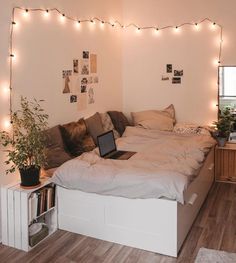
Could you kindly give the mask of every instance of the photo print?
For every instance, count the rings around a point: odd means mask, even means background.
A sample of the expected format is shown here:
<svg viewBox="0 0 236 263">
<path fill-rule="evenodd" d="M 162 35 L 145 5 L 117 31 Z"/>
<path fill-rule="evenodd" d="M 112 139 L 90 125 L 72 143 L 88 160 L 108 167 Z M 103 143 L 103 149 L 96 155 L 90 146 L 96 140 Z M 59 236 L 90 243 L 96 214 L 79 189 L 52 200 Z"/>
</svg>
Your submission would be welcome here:
<svg viewBox="0 0 236 263">
<path fill-rule="evenodd" d="M 85 85 L 81 85 L 81 93 L 86 93 L 87 91 L 87 86 Z"/>
<path fill-rule="evenodd" d="M 96 75 L 97 71 L 97 55 L 95 54 L 90 54 L 90 73 L 95 73 Z"/>
<path fill-rule="evenodd" d="M 81 79 L 81 85 L 87 85 L 88 83 L 88 78 L 85 77 Z"/>
<path fill-rule="evenodd" d="M 89 51 L 83 51 L 83 59 L 89 59 Z"/>
<path fill-rule="evenodd" d="M 94 76 L 93 79 L 93 83 L 98 83 L 99 81 L 99 80 L 98 76 Z"/>
<path fill-rule="evenodd" d="M 88 61 L 84 60 L 81 60 L 81 75 L 89 75 L 89 65 Z"/>
<path fill-rule="evenodd" d="M 162 74 L 162 79 L 160 80 L 164 81 L 168 81 L 169 80 L 169 76 L 163 76 Z"/>
<path fill-rule="evenodd" d="M 72 70 L 64 70 L 63 69 L 62 74 L 63 79 L 65 79 L 67 77 L 72 75 Z"/>
<path fill-rule="evenodd" d="M 94 96 L 94 90 L 91 86 L 88 91 L 88 104 L 94 104 L 95 103 Z"/>
<path fill-rule="evenodd" d="M 77 101 L 77 95 L 71 95 L 70 98 L 70 103 L 76 103 Z"/>
<path fill-rule="evenodd" d="M 79 63 L 78 59 L 74 59 L 73 62 L 73 73 L 78 74 L 79 72 Z"/>
<path fill-rule="evenodd" d="M 78 111 L 81 111 L 86 110 L 87 106 L 87 93 L 83 93 L 79 96 L 78 101 Z"/>
<path fill-rule="evenodd" d="M 72 70 L 63 70 L 62 72 L 62 76 L 64 80 L 63 94 L 66 94 L 71 92 L 70 89 L 70 78 L 72 75 Z"/>
<path fill-rule="evenodd" d="M 174 76 L 183 76 L 183 70 L 174 70 Z"/>
<path fill-rule="evenodd" d="M 88 80 L 88 84 L 92 84 L 93 82 L 93 77 L 91 76 L 87 78 Z"/>
<path fill-rule="evenodd" d="M 172 83 L 175 84 L 181 84 L 181 77 L 173 77 L 172 79 Z"/>
<path fill-rule="evenodd" d="M 166 72 L 168 73 L 172 73 L 172 64 L 167 64 L 166 67 Z"/>
</svg>

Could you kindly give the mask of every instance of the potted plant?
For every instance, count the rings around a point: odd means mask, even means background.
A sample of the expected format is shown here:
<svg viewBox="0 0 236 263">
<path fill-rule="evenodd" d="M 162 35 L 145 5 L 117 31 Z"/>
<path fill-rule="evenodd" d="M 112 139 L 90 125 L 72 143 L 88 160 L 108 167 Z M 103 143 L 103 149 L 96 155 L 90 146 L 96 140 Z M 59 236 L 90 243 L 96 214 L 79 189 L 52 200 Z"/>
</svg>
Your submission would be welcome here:
<svg viewBox="0 0 236 263">
<path fill-rule="evenodd" d="M 26 187 L 30 187 L 39 185 L 40 169 L 43 164 L 45 164 L 44 143 L 44 135 L 43 131 L 46 129 L 48 116 L 41 107 L 38 101 L 36 100 L 29 102 L 25 97 L 21 97 L 20 105 L 21 109 L 16 111 L 12 113 L 12 128 L 10 132 L 4 131 L 0 131 L 0 141 L 3 146 L 7 148 L 7 160 L 4 162 L 8 165 L 11 165 L 9 169 L 5 173 L 13 173 L 17 169 L 19 170 L 21 178 L 21 186 Z"/>
<path fill-rule="evenodd" d="M 214 123 L 216 126 L 216 131 L 215 136 L 219 146 L 222 147 L 224 147 L 229 137 L 232 126 L 233 121 L 233 117 L 231 114 L 229 109 L 227 108 L 220 112 L 218 121 L 214 122 Z"/>
</svg>

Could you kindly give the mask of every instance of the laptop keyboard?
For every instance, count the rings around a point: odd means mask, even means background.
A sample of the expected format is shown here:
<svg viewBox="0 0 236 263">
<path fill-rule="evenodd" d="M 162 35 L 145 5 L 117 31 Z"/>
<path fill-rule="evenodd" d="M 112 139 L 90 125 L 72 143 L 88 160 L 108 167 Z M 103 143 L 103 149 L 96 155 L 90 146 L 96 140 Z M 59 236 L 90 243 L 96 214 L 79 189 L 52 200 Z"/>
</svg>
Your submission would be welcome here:
<svg viewBox="0 0 236 263">
<path fill-rule="evenodd" d="M 111 159 L 117 159 L 125 153 L 127 152 L 125 151 L 117 151 L 117 152 L 111 155 L 110 158 Z"/>
</svg>

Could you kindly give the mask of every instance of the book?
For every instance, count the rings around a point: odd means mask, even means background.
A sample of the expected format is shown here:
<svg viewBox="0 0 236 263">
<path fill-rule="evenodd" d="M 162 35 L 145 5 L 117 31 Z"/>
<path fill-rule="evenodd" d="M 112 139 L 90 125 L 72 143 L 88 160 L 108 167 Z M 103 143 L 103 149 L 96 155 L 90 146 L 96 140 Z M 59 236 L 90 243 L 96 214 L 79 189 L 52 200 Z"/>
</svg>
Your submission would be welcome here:
<svg viewBox="0 0 236 263">
<path fill-rule="evenodd" d="M 31 222 L 36 219 L 43 213 L 55 206 L 55 187 L 51 185 L 47 185 L 49 186 L 46 186 L 41 189 L 37 190 L 37 191 L 32 193 L 28 201 L 29 211 L 29 222 Z"/>
<path fill-rule="evenodd" d="M 38 201 L 38 197 L 37 193 L 34 193 L 32 194 L 30 200 L 31 198 L 31 220 L 35 220 L 37 217 L 37 213 Z"/>
</svg>

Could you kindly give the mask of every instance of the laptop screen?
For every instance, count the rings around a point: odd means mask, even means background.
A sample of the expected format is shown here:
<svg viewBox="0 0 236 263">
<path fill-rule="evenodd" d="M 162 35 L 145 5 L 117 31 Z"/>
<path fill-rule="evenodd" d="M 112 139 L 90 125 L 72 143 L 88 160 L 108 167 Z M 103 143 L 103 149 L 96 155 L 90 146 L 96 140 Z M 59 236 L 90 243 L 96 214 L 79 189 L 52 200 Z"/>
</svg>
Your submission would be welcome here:
<svg viewBox="0 0 236 263">
<path fill-rule="evenodd" d="M 99 149 L 100 153 L 100 156 L 103 157 L 109 153 L 113 151 L 116 151 L 116 146 L 113 132 L 112 130 L 110 131 L 98 136 L 97 139 Z"/>
</svg>

